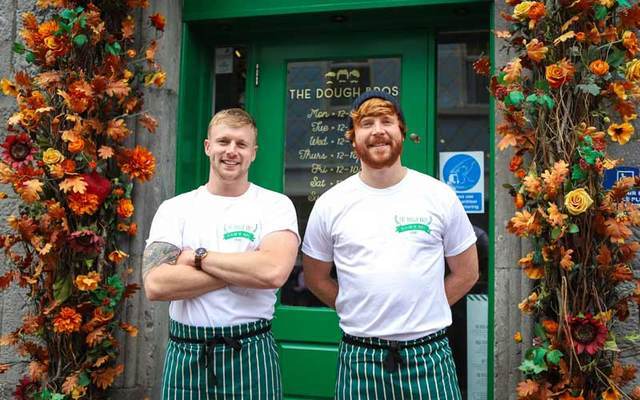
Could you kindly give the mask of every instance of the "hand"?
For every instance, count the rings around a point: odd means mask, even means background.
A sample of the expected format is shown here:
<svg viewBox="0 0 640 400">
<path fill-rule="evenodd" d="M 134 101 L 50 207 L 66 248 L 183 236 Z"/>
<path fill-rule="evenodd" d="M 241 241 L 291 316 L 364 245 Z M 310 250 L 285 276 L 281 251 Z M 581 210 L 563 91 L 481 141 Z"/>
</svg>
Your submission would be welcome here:
<svg viewBox="0 0 640 400">
<path fill-rule="evenodd" d="M 189 265 L 190 266 L 195 267 L 195 251 L 188 247 L 183 249 L 182 250 L 177 260 L 177 264 Z"/>
</svg>

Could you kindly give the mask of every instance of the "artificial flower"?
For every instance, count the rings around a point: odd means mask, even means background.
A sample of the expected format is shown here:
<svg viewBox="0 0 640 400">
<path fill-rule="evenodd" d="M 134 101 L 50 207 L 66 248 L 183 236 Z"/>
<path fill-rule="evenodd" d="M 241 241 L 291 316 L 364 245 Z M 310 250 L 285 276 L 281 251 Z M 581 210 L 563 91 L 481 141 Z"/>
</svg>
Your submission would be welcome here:
<svg viewBox="0 0 640 400">
<path fill-rule="evenodd" d="M 94 271 L 90 271 L 87 275 L 78 275 L 75 280 L 75 284 L 78 289 L 82 291 L 91 291 L 96 290 L 101 280 L 100 274 Z"/>
<path fill-rule="evenodd" d="M 132 178 L 138 179 L 141 181 L 146 181 L 151 178 L 155 170 L 155 159 L 152 153 L 145 148 L 139 145 L 132 149 L 128 149 L 124 150 L 120 158 L 119 162 L 121 170 Z"/>
<path fill-rule="evenodd" d="M 536 63 L 538 63 L 545 59 L 546 55 L 549 50 L 544 44 L 544 43 L 535 38 L 530 42 L 526 44 L 527 55 L 530 59 Z"/>
<path fill-rule="evenodd" d="M 115 250 L 110 253 L 109 254 L 107 258 L 112 262 L 115 263 L 119 263 L 125 259 L 130 256 L 128 254 L 120 250 Z"/>
<path fill-rule="evenodd" d="M 84 180 L 87 184 L 87 188 L 86 192 L 97 196 L 98 203 L 101 205 L 108 196 L 111 191 L 111 181 L 96 171 L 86 174 L 82 174 L 80 175 Z"/>
<path fill-rule="evenodd" d="M 13 96 L 15 97 L 18 93 L 16 85 L 12 82 L 4 78 L 0 80 L 0 90 L 1 88 L 3 94 L 7 96 Z"/>
<path fill-rule="evenodd" d="M 547 66 L 545 72 L 545 76 L 549 84 L 553 88 L 559 88 L 568 81 L 572 80 L 575 73 L 575 68 L 568 59 L 563 59 L 557 63 Z"/>
<path fill-rule="evenodd" d="M 578 215 L 584 213 L 593 203 L 592 199 L 588 193 L 584 188 L 579 188 L 573 190 L 565 195 L 565 199 L 564 203 L 567 210 L 570 214 L 574 215 Z"/>
<path fill-rule="evenodd" d="M 31 163 L 37 150 L 30 137 L 26 134 L 21 134 L 17 135 L 13 134 L 7 136 L 4 142 L 1 146 L 3 150 L 1 154 L 2 160 L 15 169 L 25 166 Z"/>
<path fill-rule="evenodd" d="M 592 356 L 602 349 L 606 340 L 608 333 L 607 327 L 601 322 L 594 319 L 590 313 L 585 314 L 587 315 L 569 317 L 569 325 L 571 336 L 575 350 L 578 355 L 585 352 Z"/>
<path fill-rule="evenodd" d="M 602 392 L 602 400 L 621 400 L 623 397 L 621 393 L 615 388 L 613 387 L 609 387 L 606 391 Z"/>
<path fill-rule="evenodd" d="M 132 201 L 129 199 L 125 198 L 118 201 L 116 210 L 118 215 L 122 218 L 128 218 L 132 216 L 134 212 L 134 207 Z"/>
<path fill-rule="evenodd" d="M 633 125 L 627 122 L 620 124 L 613 123 L 608 128 L 607 132 L 610 137 L 612 141 L 616 142 L 622 145 L 626 144 L 630 139 L 634 132 L 634 128 Z"/>
<path fill-rule="evenodd" d="M 90 256 L 94 256 L 100 253 L 104 245 L 104 239 L 91 230 L 86 229 L 77 231 L 70 233 L 68 242 L 71 249 L 75 252 Z"/>
<path fill-rule="evenodd" d="M 521 343 L 523 339 L 520 331 L 516 331 L 516 332 L 513 337 L 515 342 L 517 343 Z"/>
<path fill-rule="evenodd" d="M 521 302 L 519 303 L 518 307 L 521 311 L 522 312 L 526 314 L 531 314 L 534 310 L 538 301 L 538 296 L 537 292 L 532 292 L 528 297 Z"/>
<path fill-rule="evenodd" d="M 623 46 L 627 49 L 627 53 L 632 57 L 636 55 L 640 49 L 637 36 L 636 36 L 635 32 L 631 31 L 625 31 L 622 36 L 623 42 Z"/>
<path fill-rule="evenodd" d="M 628 80 L 631 81 L 635 82 L 636 81 L 640 81 L 640 60 L 638 59 L 633 59 L 633 60 L 627 63 L 626 66 L 626 71 L 625 75 Z"/>
<path fill-rule="evenodd" d="M 490 61 L 489 57 L 485 56 L 480 56 L 473 64 L 473 68 L 475 73 L 479 75 L 486 76 L 488 76 L 490 71 Z"/>
<path fill-rule="evenodd" d="M 559 325 L 556 321 L 548 319 L 546 319 L 542 321 L 542 325 L 546 333 L 551 334 L 549 335 L 554 335 L 558 332 Z"/>
<path fill-rule="evenodd" d="M 525 21 L 529 16 L 529 9 L 537 2 L 531 1 L 524 1 L 514 6 L 513 18 L 520 21 Z"/>
<path fill-rule="evenodd" d="M 164 31 L 165 26 L 166 22 L 166 18 L 160 14 L 159 13 L 155 13 L 149 17 L 150 22 L 152 26 L 156 29 L 160 31 Z"/>
<path fill-rule="evenodd" d="M 601 76 L 602 76 L 606 75 L 609 71 L 609 66 L 607 62 L 602 60 L 596 60 L 592 62 L 591 62 L 589 66 L 589 70 L 596 75 Z"/>
<path fill-rule="evenodd" d="M 49 165 L 56 164 L 62 162 L 65 158 L 63 154 L 59 151 L 53 148 L 49 148 L 43 152 L 42 160 L 45 164 Z"/>
<path fill-rule="evenodd" d="M 54 318 L 53 323 L 55 333 L 60 333 L 67 334 L 79 331 L 82 321 L 82 316 L 74 309 L 70 307 L 62 307 L 58 315 Z"/>
<path fill-rule="evenodd" d="M 100 202 L 98 196 L 95 194 L 86 192 L 84 193 L 70 193 L 67 197 L 69 207 L 73 212 L 75 214 L 79 216 L 86 214 L 87 215 L 93 215 L 97 211 L 100 206 Z"/>
</svg>

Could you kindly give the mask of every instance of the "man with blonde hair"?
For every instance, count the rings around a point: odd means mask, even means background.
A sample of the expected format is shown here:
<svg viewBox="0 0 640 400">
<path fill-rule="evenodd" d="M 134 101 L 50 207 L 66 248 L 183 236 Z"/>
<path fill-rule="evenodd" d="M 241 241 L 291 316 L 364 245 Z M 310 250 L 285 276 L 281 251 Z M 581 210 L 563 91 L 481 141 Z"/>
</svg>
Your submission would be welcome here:
<svg viewBox="0 0 640 400">
<path fill-rule="evenodd" d="M 170 301 L 170 337 L 165 359 L 162 393 L 162 399 L 278 399 L 282 397 L 281 381 L 275 342 L 270 331 L 277 289 L 284 284 L 295 262 L 299 240 L 296 214 L 292 202 L 285 196 L 248 182 L 248 172 L 257 152 L 257 130 L 253 118 L 242 109 L 229 109 L 217 113 L 210 122 L 203 148 L 210 161 L 209 179 L 206 185 L 163 202 L 154 217 L 143 258 L 143 277 L 146 296 L 153 301 Z"/>
<path fill-rule="evenodd" d="M 345 180 L 322 195 L 316 202 L 309 218 L 302 249 L 306 284 L 318 298 L 337 311 L 344 334 L 340 345 L 336 389 L 336 399 L 413 399 L 426 398 L 461 399 L 452 356 L 444 330 L 452 323 L 450 307 L 469 291 L 478 278 L 478 264 L 474 230 L 457 196 L 446 184 L 426 175 L 402 166 L 400 158 L 406 127 L 403 114 L 395 98 L 385 92 L 369 91 L 354 100 L 347 134 L 361 162 L 361 172 Z M 330 274 L 334 262 L 337 270 L 337 282 Z M 445 259 L 450 272 L 445 278 Z"/>
</svg>

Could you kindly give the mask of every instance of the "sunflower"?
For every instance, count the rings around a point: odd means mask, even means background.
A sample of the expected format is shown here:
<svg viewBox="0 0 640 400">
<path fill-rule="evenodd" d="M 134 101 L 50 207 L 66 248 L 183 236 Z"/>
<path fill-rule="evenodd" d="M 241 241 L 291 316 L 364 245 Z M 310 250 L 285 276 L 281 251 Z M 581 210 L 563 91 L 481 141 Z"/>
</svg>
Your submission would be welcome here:
<svg viewBox="0 0 640 400">
<path fill-rule="evenodd" d="M 75 252 L 90 256 L 94 256 L 101 252 L 104 245 L 104 239 L 96 234 L 95 232 L 85 229 L 86 230 L 75 231 L 68 236 L 70 248 Z"/>
<path fill-rule="evenodd" d="M 592 356 L 602 349 L 606 340 L 608 333 L 607 327 L 601 322 L 593 318 L 592 314 L 588 313 L 584 316 L 569 317 L 569 324 L 574 347 L 577 354 L 581 354 L 585 352 Z"/>
<path fill-rule="evenodd" d="M 18 169 L 19 167 L 28 165 L 33 159 L 33 155 L 37 152 L 37 150 L 30 137 L 26 134 L 20 134 L 18 135 L 8 135 L 2 145 L 0 145 L 3 148 L 1 156 L 4 161 L 15 169 Z"/>
<path fill-rule="evenodd" d="M 630 139 L 634 131 L 634 127 L 630 123 L 627 122 L 620 124 L 612 123 L 607 131 L 612 140 L 622 145 L 626 144 Z"/>
</svg>

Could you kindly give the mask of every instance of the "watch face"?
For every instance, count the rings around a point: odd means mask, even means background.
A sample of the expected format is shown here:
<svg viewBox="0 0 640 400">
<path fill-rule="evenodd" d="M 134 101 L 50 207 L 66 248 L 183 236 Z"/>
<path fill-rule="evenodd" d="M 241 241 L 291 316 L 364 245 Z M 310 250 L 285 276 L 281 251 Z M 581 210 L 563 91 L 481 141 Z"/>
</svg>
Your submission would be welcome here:
<svg viewBox="0 0 640 400">
<path fill-rule="evenodd" d="M 199 248 L 195 250 L 195 255 L 199 257 L 202 257 L 206 255 L 207 254 L 207 250 L 203 248 Z"/>
</svg>

